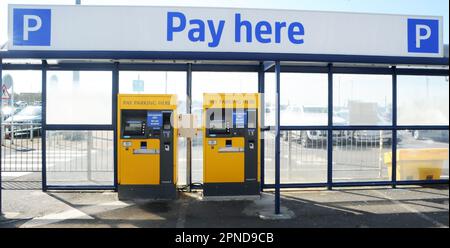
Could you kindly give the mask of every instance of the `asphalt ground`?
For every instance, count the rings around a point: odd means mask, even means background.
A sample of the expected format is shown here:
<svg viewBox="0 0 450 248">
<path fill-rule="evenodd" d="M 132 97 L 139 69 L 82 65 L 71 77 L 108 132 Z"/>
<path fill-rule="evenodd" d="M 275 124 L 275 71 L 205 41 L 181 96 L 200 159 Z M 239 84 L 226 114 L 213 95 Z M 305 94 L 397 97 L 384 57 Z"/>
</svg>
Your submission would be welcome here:
<svg viewBox="0 0 450 248">
<path fill-rule="evenodd" d="M 330 191 L 323 189 L 308 189 L 282 192 L 282 216 L 273 216 L 274 200 L 272 192 L 264 192 L 261 197 L 235 200 L 228 198 L 219 201 L 202 199 L 200 192 L 188 193 L 180 193 L 179 198 L 173 201 L 132 201 L 126 202 L 118 201 L 116 192 L 43 192 L 39 190 L 3 190 L 3 207 L 4 215 L 0 220 L 0 227 L 10 227 L 31 228 L 35 227 L 78 228 L 124 227 L 128 228 L 141 227 L 163 228 L 168 227 L 187 228 L 207 227 L 205 228 L 224 227 L 242 228 L 251 227 L 302 227 L 320 228 L 324 227 L 347 228 L 416 227 L 449 228 L 449 190 L 448 185 L 428 187 L 408 186 L 394 189 L 388 187 L 364 188 L 341 188 Z"/>
</svg>

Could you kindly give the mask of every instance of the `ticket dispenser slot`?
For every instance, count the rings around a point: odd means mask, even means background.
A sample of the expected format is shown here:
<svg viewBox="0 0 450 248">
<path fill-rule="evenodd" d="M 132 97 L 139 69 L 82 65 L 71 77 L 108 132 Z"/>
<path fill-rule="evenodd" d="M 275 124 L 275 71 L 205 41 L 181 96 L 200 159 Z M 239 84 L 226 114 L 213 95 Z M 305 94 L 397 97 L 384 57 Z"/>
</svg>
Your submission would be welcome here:
<svg viewBox="0 0 450 248">
<path fill-rule="evenodd" d="M 171 122 L 175 112 L 176 106 L 176 101 L 171 101 L 172 95 L 118 95 L 119 104 L 118 121 L 119 128 L 118 157 L 118 169 L 119 173 L 118 178 L 118 194 L 120 199 L 133 199 L 137 198 L 152 199 L 172 199 L 176 197 L 176 147 L 174 147 L 176 140 L 175 129 Z"/>
<path fill-rule="evenodd" d="M 259 153 L 258 107 L 257 102 L 258 97 L 256 94 L 252 94 L 255 103 L 251 105 L 247 104 L 237 106 L 238 99 L 230 96 L 225 100 L 223 94 L 219 94 L 220 100 L 217 95 L 213 96 L 206 94 L 204 96 L 204 176 L 203 195 L 208 196 L 247 195 L 259 195 L 259 189 L 258 171 L 259 163 L 258 157 Z M 214 102 L 210 99 L 215 97 Z"/>
</svg>

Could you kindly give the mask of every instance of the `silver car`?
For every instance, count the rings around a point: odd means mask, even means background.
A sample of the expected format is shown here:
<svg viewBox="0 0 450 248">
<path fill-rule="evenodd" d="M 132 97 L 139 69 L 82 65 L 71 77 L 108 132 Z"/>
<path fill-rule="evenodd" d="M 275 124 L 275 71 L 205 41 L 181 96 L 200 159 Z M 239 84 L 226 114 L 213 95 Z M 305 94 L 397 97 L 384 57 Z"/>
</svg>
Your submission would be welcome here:
<svg viewBox="0 0 450 248">
<path fill-rule="evenodd" d="M 328 108 L 321 106 L 306 106 L 306 105 L 299 108 L 288 108 L 288 112 L 283 119 L 285 124 L 302 125 L 319 124 L 328 122 Z M 291 139 L 296 141 L 306 147 L 313 143 L 327 143 L 327 131 L 315 130 L 309 130 L 307 131 L 292 132 Z M 347 131 L 333 131 L 333 142 L 338 142 L 343 140 L 347 140 L 349 136 Z M 345 123 L 344 119 L 338 116 L 333 117 L 334 124 L 341 125 Z"/>
<path fill-rule="evenodd" d="M 6 137 L 11 137 L 12 135 L 17 136 L 30 135 L 35 133 L 39 134 L 41 128 L 41 124 L 42 116 L 41 118 L 42 106 L 28 106 L 23 109 L 14 115 L 9 117 L 4 121 L 5 129 L 5 133 Z"/>
</svg>

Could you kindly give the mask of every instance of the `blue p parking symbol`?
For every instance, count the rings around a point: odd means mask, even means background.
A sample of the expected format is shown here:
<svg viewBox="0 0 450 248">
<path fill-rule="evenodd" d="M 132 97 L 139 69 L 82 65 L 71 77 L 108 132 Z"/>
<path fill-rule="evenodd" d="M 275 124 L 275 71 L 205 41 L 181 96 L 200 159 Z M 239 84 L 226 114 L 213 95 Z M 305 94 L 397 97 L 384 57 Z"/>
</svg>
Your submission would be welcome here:
<svg viewBox="0 0 450 248">
<path fill-rule="evenodd" d="M 51 9 L 13 9 L 13 45 L 18 46 L 50 46 L 51 30 Z"/>
<path fill-rule="evenodd" d="M 439 20 L 419 19 L 408 19 L 408 52 L 419 53 L 439 53 Z"/>
</svg>

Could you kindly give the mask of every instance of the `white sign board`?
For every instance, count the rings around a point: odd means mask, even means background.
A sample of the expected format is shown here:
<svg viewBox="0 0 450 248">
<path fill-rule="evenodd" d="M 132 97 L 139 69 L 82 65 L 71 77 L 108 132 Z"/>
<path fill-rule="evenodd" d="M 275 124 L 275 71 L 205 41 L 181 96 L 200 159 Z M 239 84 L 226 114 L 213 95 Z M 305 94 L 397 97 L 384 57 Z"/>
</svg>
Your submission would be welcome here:
<svg viewBox="0 0 450 248">
<path fill-rule="evenodd" d="M 9 39 L 8 50 L 88 51 L 160 51 L 183 52 L 228 52 L 251 53 L 313 54 L 342 55 L 404 56 L 425 57 L 443 57 L 443 17 L 327 12 L 277 10 L 219 8 L 156 7 L 80 6 L 9 5 L 9 16 L 8 29 Z"/>
</svg>

